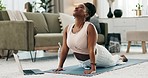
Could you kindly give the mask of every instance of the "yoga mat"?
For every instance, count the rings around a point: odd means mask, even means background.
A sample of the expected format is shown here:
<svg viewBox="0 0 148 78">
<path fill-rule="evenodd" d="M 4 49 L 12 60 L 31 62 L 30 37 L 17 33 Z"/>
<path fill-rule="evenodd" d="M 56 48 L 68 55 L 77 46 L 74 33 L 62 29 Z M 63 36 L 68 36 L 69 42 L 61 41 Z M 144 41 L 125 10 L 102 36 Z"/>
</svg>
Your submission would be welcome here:
<svg viewBox="0 0 148 78">
<path fill-rule="evenodd" d="M 128 62 L 126 64 L 118 65 L 110 67 L 105 67 L 107 68 L 103 67 L 97 67 L 97 72 L 94 74 L 85 74 L 83 73 L 84 69 L 85 68 L 83 68 L 78 65 L 71 66 L 65 67 L 64 66 L 64 71 L 57 72 L 53 72 L 53 69 L 51 69 L 44 72 L 49 73 L 64 74 L 72 75 L 85 76 L 92 76 L 100 74 L 106 72 L 115 70 L 120 69 L 122 68 L 131 66 L 137 64 L 142 63 L 147 61 L 148 63 L 148 60 L 140 59 L 128 59 Z"/>
</svg>

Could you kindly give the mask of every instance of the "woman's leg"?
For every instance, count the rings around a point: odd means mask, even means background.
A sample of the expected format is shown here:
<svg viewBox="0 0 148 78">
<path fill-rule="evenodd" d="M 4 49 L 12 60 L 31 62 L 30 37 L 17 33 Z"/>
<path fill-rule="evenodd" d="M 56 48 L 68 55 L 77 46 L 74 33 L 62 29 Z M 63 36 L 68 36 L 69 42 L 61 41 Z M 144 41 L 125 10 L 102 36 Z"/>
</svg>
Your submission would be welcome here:
<svg viewBox="0 0 148 78">
<path fill-rule="evenodd" d="M 117 65 L 118 63 L 122 61 L 121 59 L 120 61 L 120 56 L 118 55 L 113 55 L 113 65 Z"/>
<path fill-rule="evenodd" d="M 100 45 L 97 44 L 96 47 L 96 53 L 97 51 L 96 57 L 96 61 L 97 67 L 108 67 L 116 65 L 117 60 L 118 62 L 119 56 L 115 55 L 114 57 L 104 46 Z"/>
</svg>

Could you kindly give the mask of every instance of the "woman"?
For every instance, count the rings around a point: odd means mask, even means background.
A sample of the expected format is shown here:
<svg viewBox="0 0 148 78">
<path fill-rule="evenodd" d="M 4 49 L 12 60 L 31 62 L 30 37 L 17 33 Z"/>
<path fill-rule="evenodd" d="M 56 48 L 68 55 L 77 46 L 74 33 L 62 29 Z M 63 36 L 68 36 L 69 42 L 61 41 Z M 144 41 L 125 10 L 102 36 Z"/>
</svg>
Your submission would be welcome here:
<svg viewBox="0 0 148 78">
<path fill-rule="evenodd" d="M 96 9 L 94 5 L 90 3 L 83 3 L 85 4 L 81 4 L 76 7 L 73 13 L 73 15 L 75 18 L 75 23 L 70 25 L 65 28 L 63 38 L 63 43 L 60 56 L 60 60 L 58 68 L 54 71 L 62 71 L 63 69 L 63 65 L 66 58 L 69 50 L 71 50 L 76 58 L 78 59 L 84 68 L 87 68 L 85 67 L 90 66 L 90 69 L 88 70 L 84 70 L 84 73 L 87 74 L 91 74 L 96 72 L 96 66 L 104 66 L 106 67 L 115 65 L 118 64 L 114 62 L 114 58 L 113 57 L 103 46 L 96 44 L 97 38 L 97 32 L 94 26 L 89 22 L 88 22 L 91 17 L 96 13 Z M 118 56 L 116 56 L 116 57 L 118 61 L 120 57 Z M 110 64 L 110 63 L 112 60 L 114 64 Z M 107 61 L 107 63 L 105 62 L 103 61 Z M 108 63 L 109 61 L 109 64 Z"/>
</svg>

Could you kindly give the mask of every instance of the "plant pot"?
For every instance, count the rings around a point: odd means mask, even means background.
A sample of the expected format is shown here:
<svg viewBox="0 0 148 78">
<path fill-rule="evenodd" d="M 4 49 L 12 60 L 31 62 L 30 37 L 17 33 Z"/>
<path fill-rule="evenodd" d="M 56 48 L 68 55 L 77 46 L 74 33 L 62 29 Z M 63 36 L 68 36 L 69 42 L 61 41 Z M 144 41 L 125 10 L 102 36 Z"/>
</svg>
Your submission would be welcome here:
<svg viewBox="0 0 148 78">
<path fill-rule="evenodd" d="M 121 9 L 115 9 L 114 12 L 114 16 L 117 17 L 121 17 L 123 13 Z"/>
<path fill-rule="evenodd" d="M 136 10 L 136 16 L 141 16 L 141 10 L 137 9 L 139 10 Z"/>
</svg>

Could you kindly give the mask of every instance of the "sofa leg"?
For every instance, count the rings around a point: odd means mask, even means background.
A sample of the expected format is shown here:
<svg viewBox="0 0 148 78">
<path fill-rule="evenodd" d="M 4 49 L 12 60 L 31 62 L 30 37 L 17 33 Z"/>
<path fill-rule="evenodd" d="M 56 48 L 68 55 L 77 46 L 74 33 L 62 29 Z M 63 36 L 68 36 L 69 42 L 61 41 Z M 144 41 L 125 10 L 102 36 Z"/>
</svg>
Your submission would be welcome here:
<svg viewBox="0 0 148 78">
<path fill-rule="evenodd" d="M 9 55 L 11 50 L 8 50 L 6 61 L 8 61 Z"/>
<path fill-rule="evenodd" d="M 37 51 L 35 51 L 34 63 L 36 60 Z"/>
<path fill-rule="evenodd" d="M 32 62 L 34 62 L 34 60 L 32 56 L 32 52 L 30 50 L 30 54 Z"/>
<path fill-rule="evenodd" d="M 46 50 L 42 50 L 45 52 L 46 52 Z"/>
<path fill-rule="evenodd" d="M 36 57 L 37 53 L 38 52 L 34 51 L 35 53 L 34 59 L 32 53 L 30 50 L 31 59 L 33 63 L 34 62 L 36 61 Z"/>
</svg>

